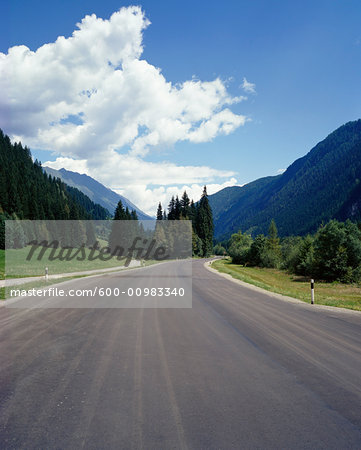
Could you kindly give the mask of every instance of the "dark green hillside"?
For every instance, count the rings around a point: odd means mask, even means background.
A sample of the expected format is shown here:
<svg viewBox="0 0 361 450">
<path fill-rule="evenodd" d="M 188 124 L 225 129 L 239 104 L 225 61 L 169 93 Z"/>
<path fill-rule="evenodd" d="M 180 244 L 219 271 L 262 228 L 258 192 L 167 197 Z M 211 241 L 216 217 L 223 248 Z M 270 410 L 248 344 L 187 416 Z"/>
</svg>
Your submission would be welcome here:
<svg viewBox="0 0 361 450">
<path fill-rule="evenodd" d="M 87 175 L 67 170 L 63 168 L 59 170 L 56 170 L 48 167 L 44 167 L 45 171 L 56 178 L 60 178 L 65 183 L 70 186 L 79 190 L 95 203 L 102 206 L 113 214 L 118 204 L 119 200 L 121 200 L 122 204 L 130 210 L 135 210 L 139 219 L 142 220 L 147 220 L 151 218 L 134 205 L 130 200 L 118 194 Z"/>
<path fill-rule="evenodd" d="M 66 185 L 66 190 L 69 195 L 80 207 L 84 209 L 87 214 L 94 220 L 105 220 L 111 217 L 111 213 L 106 209 L 100 205 L 91 201 L 89 197 L 84 194 L 76 188 Z"/>
<path fill-rule="evenodd" d="M 260 207 L 265 197 L 265 193 L 276 181 L 280 176 L 262 178 L 241 187 L 237 186 L 226 188 L 213 195 L 209 196 L 210 202 L 214 216 L 215 228 L 215 236 L 220 237 L 223 235 L 227 236 L 239 230 L 239 217 L 240 211 L 244 213 L 248 212 L 249 215 L 255 208 Z M 223 232 L 227 229 L 227 233 Z"/>
<path fill-rule="evenodd" d="M 109 216 L 109 212 L 100 206 L 95 204 L 87 197 L 76 189 L 69 187 L 59 179 L 50 176 L 43 171 L 40 163 L 32 161 L 30 150 L 19 143 L 12 144 L 9 138 L 0 129 L 0 214 L 2 219 L 9 218 L 49 220 L 84 219 L 105 219 Z"/>
<path fill-rule="evenodd" d="M 253 234 L 266 233 L 271 219 L 275 219 L 281 236 L 296 234 L 302 235 L 315 231 L 321 223 L 335 217 L 344 220 L 348 218 L 356 220 L 360 217 L 360 190 L 359 183 L 361 179 L 361 119 L 344 125 L 332 133 L 324 140 L 318 144 L 304 157 L 297 160 L 280 176 L 260 179 L 241 187 L 235 188 L 227 188 L 209 197 L 210 203 L 214 212 L 216 236 L 219 240 L 228 236 L 240 228 L 244 231 L 250 230 Z M 224 191 L 232 189 L 232 194 Z"/>
</svg>

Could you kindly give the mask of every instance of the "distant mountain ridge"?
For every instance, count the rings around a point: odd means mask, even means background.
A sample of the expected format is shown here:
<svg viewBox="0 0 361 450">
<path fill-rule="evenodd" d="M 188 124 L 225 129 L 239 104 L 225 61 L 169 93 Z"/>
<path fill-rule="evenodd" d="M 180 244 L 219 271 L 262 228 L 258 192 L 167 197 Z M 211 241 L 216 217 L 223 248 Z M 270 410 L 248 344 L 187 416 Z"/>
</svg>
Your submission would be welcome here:
<svg viewBox="0 0 361 450">
<path fill-rule="evenodd" d="M 298 159 L 281 175 L 259 179 L 241 187 L 229 187 L 209 196 L 215 223 L 215 238 L 225 239 L 238 230 L 248 231 L 253 234 L 266 233 L 271 219 L 275 218 L 280 236 L 293 235 L 302 235 L 315 231 L 322 222 L 326 222 L 332 218 L 361 220 L 361 119 L 343 125 L 319 143 L 305 156 Z"/>
<path fill-rule="evenodd" d="M 44 170 L 49 174 L 55 177 L 59 177 L 64 182 L 68 185 L 76 188 L 85 194 L 94 202 L 99 204 L 105 208 L 113 215 L 119 200 L 121 200 L 125 208 L 127 207 L 131 210 L 136 210 L 139 220 L 147 220 L 152 218 L 142 211 L 128 199 L 118 194 L 91 177 L 85 174 L 82 174 L 64 169 L 56 170 L 48 167 L 44 167 Z"/>
</svg>

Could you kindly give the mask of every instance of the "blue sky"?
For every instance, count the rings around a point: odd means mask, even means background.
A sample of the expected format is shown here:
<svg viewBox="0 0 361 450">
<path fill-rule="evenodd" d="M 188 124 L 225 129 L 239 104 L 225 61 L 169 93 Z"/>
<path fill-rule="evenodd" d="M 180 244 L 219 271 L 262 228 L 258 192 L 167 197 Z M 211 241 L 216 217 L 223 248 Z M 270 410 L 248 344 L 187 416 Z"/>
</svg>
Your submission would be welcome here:
<svg viewBox="0 0 361 450">
<path fill-rule="evenodd" d="M 70 37 L 77 23 L 88 13 L 107 20 L 120 7 L 139 4 L 152 24 L 143 30 L 143 52 L 139 58 L 160 69 L 166 81 L 176 86 L 193 79 L 205 82 L 220 79 L 231 97 L 247 96 L 247 100 L 225 104 L 221 108 L 231 110 L 233 114 L 246 117 L 245 124 L 237 125 L 232 117 L 233 129 L 227 135 L 220 131 L 211 139 L 179 139 L 169 144 L 162 142 L 140 156 L 141 160 L 156 165 L 165 161 L 178 166 L 206 166 L 222 172 L 206 175 L 201 179 L 178 179 L 173 184 L 168 181 L 164 190 L 159 189 L 159 181 L 143 178 L 139 182 L 143 190 L 127 189 L 120 181 L 106 176 L 107 166 L 101 172 L 89 169 L 91 174 L 125 195 L 145 209 L 158 198 L 164 202 L 171 193 L 188 185 L 191 193 L 195 196 L 203 183 L 213 185 L 213 191 L 224 183 L 243 184 L 263 176 L 273 175 L 307 152 L 318 142 L 343 123 L 360 118 L 361 98 L 361 3 L 357 1 L 226 1 L 222 2 L 202 1 L 145 1 L 137 3 L 113 1 L 36 1 L 4 0 L 2 4 L 2 16 L 7 18 L 0 32 L 0 52 L 7 54 L 9 47 L 24 45 L 35 51 L 44 44 L 55 42 L 58 36 Z M 75 156 L 68 151 L 63 153 L 58 143 L 54 154 L 44 150 L 53 150 L 48 139 L 48 145 L 18 128 L 3 129 L 14 137 L 20 136 L 25 144 L 30 142 L 33 154 L 44 162 L 61 157 L 84 161 L 77 170 L 82 171 L 87 155 L 79 151 Z M 255 84 L 255 93 L 247 92 L 241 87 L 244 79 Z M 198 126 L 200 121 L 194 121 L 191 126 Z M 67 168 L 77 169 L 75 164 Z M 135 169 L 131 163 L 128 170 Z"/>
</svg>

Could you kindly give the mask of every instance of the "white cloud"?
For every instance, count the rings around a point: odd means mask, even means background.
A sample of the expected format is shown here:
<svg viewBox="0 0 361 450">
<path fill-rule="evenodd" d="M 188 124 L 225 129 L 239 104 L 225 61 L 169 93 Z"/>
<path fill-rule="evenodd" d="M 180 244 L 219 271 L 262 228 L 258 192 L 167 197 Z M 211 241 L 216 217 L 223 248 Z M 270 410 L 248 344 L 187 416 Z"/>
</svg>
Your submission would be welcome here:
<svg viewBox="0 0 361 450">
<path fill-rule="evenodd" d="M 241 86 L 244 90 L 246 93 L 255 94 L 256 92 L 256 86 L 254 83 L 248 82 L 246 78 L 243 78 L 243 82 Z"/>
<path fill-rule="evenodd" d="M 162 186 L 152 189 L 147 188 L 146 185 L 135 185 L 123 190 L 118 190 L 117 192 L 125 197 L 130 196 L 138 204 L 145 200 L 148 206 L 144 206 L 144 211 L 151 216 L 155 216 L 157 208 L 159 202 L 161 202 L 163 209 L 167 209 L 171 197 L 177 195 L 181 197 L 184 191 L 186 191 L 189 197 L 195 201 L 199 200 L 203 192 L 204 184 L 200 183 L 191 183 L 193 184 L 175 185 L 168 186 L 166 187 Z M 207 193 L 210 195 L 224 188 L 237 185 L 237 180 L 233 177 L 222 183 L 217 183 L 207 184 Z"/>
<path fill-rule="evenodd" d="M 277 170 L 277 174 L 281 174 L 285 172 L 286 170 L 287 169 L 283 169 L 281 168 Z"/>
<path fill-rule="evenodd" d="M 230 171 L 221 171 L 207 167 L 179 166 L 167 162 L 153 163 L 144 161 L 144 157 L 155 147 L 170 147 L 178 142 L 185 141 L 194 143 L 210 141 L 220 134 L 229 134 L 248 120 L 244 115 L 232 113 L 230 106 L 246 98 L 242 96 L 230 96 L 223 80 L 201 81 L 194 78 L 179 84 L 173 84 L 165 79 L 160 70 L 141 58 L 143 47 L 143 32 L 150 24 L 140 7 L 120 8 L 107 21 L 92 15 L 84 18 L 69 38 L 61 36 L 53 43 L 45 44 L 34 52 L 22 45 L 10 48 L 7 54 L 0 53 L 0 121 L 4 131 L 12 137 L 38 149 L 50 149 L 61 156 L 55 162 L 46 164 L 55 168 L 64 167 L 75 171 L 87 173 L 112 188 L 128 192 L 131 200 L 145 208 L 148 200 L 164 190 L 164 195 L 174 186 L 198 186 L 221 178 L 229 180 L 235 174 Z M 244 79 L 243 89 L 250 93 L 255 85 Z"/>
<path fill-rule="evenodd" d="M 124 155 L 114 152 L 101 167 L 89 167 L 89 161 L 61 157 L 53 161 L 44 162 L 44 165 L 55 169 L 65 168 L 72 171 L 88 174 L 120 194 L 128 198 L 145 212 L 154 216 L 159 201 L 166 205 L 172 195 L 182 195 L 185 189 L 189 196 L 196 201 L 200 198 L 204 184 L 206 184 L 209 195 L 225 187 L 238 184 L 233 171 L 223 171 L 204 166 L 179 166 L 169 162 L 155 163 L 147 162 L 134 155 Z M 224 183 L 214 183 L 221 178 L 228 178 Z"/>
</svg>

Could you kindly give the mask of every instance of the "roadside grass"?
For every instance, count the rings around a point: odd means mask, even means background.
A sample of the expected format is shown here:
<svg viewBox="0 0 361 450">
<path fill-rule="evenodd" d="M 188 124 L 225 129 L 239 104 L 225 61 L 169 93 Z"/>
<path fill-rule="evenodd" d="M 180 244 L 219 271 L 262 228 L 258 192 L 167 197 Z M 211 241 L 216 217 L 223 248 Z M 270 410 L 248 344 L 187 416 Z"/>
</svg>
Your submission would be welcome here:
<svg viewBox="0 0 361 450">
<path fill-rule="evenodd" d="M 88 274 L 70 276 L 52 279 L 45 281 L 44 277 L 41 279 L 26 283 L 18 285 L 12 286 L 0 287 L 0 301 L 5 300 L 10 298 L 10 290 L 29 290 L 34 288 L 39 289 L 46 287 L 50 287 L 52 285 L 62 283 L 70 280 L 92 276 L 100 275 L 104 274 L 104 275 L 119 271 L 115 266 L 113 271 L 102 273 L 102 272 L 86 275 Z M 156 260 L 146 260 L 141 267 L 145 267 L 160 263 Z M 139 268 L 139 266 L 134 267 L 130 267 L 124 270 L 131 270 Z"/>
<path fill-rule="evenodd" d="M 40 252 L 45 249 L 41 247 L 35 250 L 29 261 L 26 259 L 29 254 L 32 247 L 28 246 L 21 249 L 6 250 L 6 278 L 13 278 L 44 275 L 45 267 L 48 267 L 49 274 L 67 273 L 93 270 L 97 270 L 124 266 L 125 258 L 118 260 L 116 256 L 109 258 L 109 255 L 104 255 L 103 260 L 98 259 L 102 252 L 92 250 L 88 248 L 84 248 L 84 253 L 78 255 L 69 260 L 66 249 L 56 249 L 55 256 L 61 256 L 63 260 L 59 259 L 51 260 L 51 253 L 55 250 L 51 248 L 46 248 L 39 261 Z M 0 278 L 4 280 L 5 270 L 5 251 L 1 249 L 0 258 Z M 71 255 L 75 255 L 76 249 L 73 249 Z"/>
<path fill-rule="evenodd" d="M 1 250 L 0 248 L 0 280 L 2 280 L 4 279 L 5 271 L 5 250 Z"/>
<path fill-rule="evenodd" d="M 113 268 L 116 269 L 125 265 L 125 258 L 117 259 L 116 255 L 105 262 L 97 258 L 101 252 L 95 251 L 93 256 L 97 259 L 92 261 L 88 259 L 91 251 L 88 247 L 84 249 L 85 255 L 84 260 L 79 261 L 75 258 L 70 261 L 56 259 L 51 262 L 49 258 L 52 248 L 47 249 L 40 260 L 37 259 L 40 249 L 36 250 L 30 261 L 25 260 L 31 248 L 30 246 L 21 249 L 11 250 L 7 250 L 6 262 L 7 262 L 6 278 L 18 278 L 36 276 L 43 276 L 45 272 L 45 267 L 48 267 L 48 271 L 49 275 L 56 274 L 78 272 L 92 270 L 97 270 Z M 5 250 L 0 250 L 0 280 L 5 280 Z M 160 261 L 148 260 L 144 262 L 144 266 L 151 265 Z M 107 247 L 107 242 L 99 240 L 100 248 Z"/>
<path fill-rule="evenodd" d="M 280 270 L 262 268 L 248 267 L 232 264 L 230 260 L 224 259 L 211 262 L 211 266 L 221 272 L 226 273 L 237 279 L 264 289 L 273 292 L 296 298 L 306 302 L 310 303 L 310 280 L 303 277 L 292 275 Z M 361 311 L 361 286 L 352 284 L 317 282 L 315 284 L 315 304 L 340 307 Z"/>
</svg>

